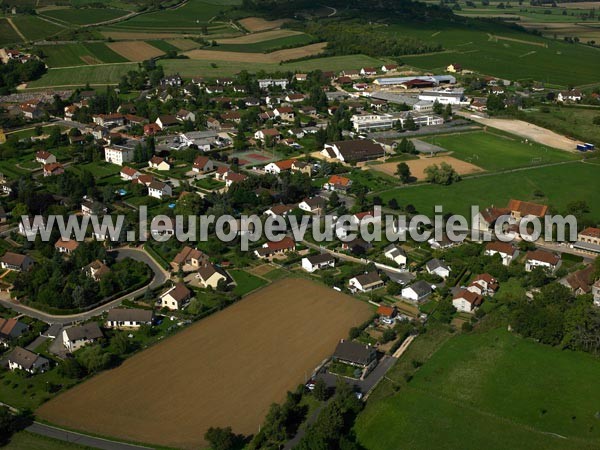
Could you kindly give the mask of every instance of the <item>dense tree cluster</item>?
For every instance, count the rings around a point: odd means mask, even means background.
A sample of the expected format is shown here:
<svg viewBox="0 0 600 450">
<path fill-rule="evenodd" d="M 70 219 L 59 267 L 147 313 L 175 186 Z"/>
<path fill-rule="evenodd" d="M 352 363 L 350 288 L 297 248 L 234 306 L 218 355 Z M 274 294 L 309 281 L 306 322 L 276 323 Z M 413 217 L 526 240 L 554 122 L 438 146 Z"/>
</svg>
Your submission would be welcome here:
<svg viewBox="0 0 600 450">
<path fill-rule="evenodd" d="M 440 165 L 434 164 L 425 168 L 426 180 L 427 181 L 434 184 L 448 185 L 460 180 L 460 177 L 453 167 L 449 163 L 442 162 Z"/>
<path fill-rule="evenodd" d="M 0 96 L 8 93 L 21 83 L 34 80 L 42 76 L 47 71 L 44 63 L 37 59 L 32 59 L 25 63 L 12 60 L 5 64 L 0 64 Z"/>
</svg>

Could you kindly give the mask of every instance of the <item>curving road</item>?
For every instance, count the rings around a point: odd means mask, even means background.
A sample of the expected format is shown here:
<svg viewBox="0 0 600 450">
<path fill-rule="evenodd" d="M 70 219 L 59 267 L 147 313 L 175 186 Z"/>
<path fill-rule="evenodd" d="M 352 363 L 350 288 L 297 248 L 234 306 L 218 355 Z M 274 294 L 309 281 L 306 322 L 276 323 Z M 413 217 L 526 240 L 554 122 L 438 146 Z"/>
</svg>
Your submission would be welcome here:
<svg viewBox="0 0 600 450">
<path fill-rule="evenodd" d="M 72 323 L 86 320 L 99 315 L 121 304 L 123 300 L 137 296 L 144 293 L 148 287 L 152 289 L 162 286 L 170 277 L 170 274 L 159 265 L 145 250 L 138 248 L 122 248 L 111 251 L 117 254 L 116 259 L 119 260 L 126 258 L 130 258 L 137 261 L 143 262 L 150 267 L 154 274 L 150 283 L 136 290 L 91 310 L 77 314 L 67 315 L 53 315 L 21 304 L 4 296 L 0 298 L 0 305 L 14 310 L 18 312 L 50 324 L 58 324 L 67 325 Z"/>
</svg>

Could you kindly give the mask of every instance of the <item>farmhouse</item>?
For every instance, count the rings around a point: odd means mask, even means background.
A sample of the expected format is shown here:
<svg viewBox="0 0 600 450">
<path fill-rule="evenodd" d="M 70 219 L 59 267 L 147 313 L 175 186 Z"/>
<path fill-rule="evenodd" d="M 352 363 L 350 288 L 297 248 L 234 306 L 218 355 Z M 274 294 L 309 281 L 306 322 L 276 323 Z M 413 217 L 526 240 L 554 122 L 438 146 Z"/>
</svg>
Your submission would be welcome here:
<svg viewBox="0 0 600 450">
<path fill-rule="evenodd" d="M 197 249 L 187 246 L 185 246 L 174 258 L 172 262 L 170 263 L 173 270 L 177 270 L 181 269 L 185 272 L 190 272 L 198 269 L 204 265 L 209 263 L 209 256 Z"/>
<path fill-rule="evenodd" d="M 181 282 L 176 284 L 169 289 L 160 296 L 159 304 L 161 308 L 166 308 L 172 310 L 177 310 L 181 309 L 186 305 L 192 294 L 192 292 Z"/>
<path fill-rule="evenodd" d="M 25 323 L 21 322 L 14 318 L 9 318 L 7 319 L 0 317 L 0 342 L 3 346 L 8 347 L 10 342 L 18 338 L 30 328 Z"/>
<path fill-rule="evenodd" d="M 487 244 L 485 249 L 484 254 L 488 256 L 492 256 L 496 254 L 499 254 L 502 260 L 502 265 L 509 266 L 514 257 L 518 254 L 518 250 L 509 243 L 507 242 L 494 241 Z"/>
<path fill-rule="evenodd" d="M 335 267 L 335 258 L 328 253 L 321 253 L 321 254 L 309 256 L 303 258 L 301 263 L 304 270 L 311 273 L 324 268 L 331 268 Z"/>
<path fill-rule="evenodd" d="M 377 363 L 377 354 L 376 349 L 371 346 L 351 341 L 341 340 L 338 344 L 332 356 L 333 360 L 361 368 L 366 370 L 367 372 L 374 368 Z"/>
<path fill-rule="evenodd" d="M 200 268 L 199 268 L 196 276 L 201 284 L 205 288 L 210 287 L 214 289 L 218 287 L 220 281 L 228 281 L 228 277 L 221 269 L 209 262 Z"/>
<path fill-rule="evenodd" d="M 525 269 L 528 273 L 537 267 L 541 267 L 545 269 L 550 272 L 554 272 L 554 271 L 558 266 L 560 262 L 560 257 L 553 253 L 546 251 L 537 249 L 537 250 L 527 252 L 525 262 Z"/>
<path fill-rule="evenodd" d="M 485 232 L 489 232 L 493 231 L 497 220 L 501 217 L 511 215 L 511 210 L 507 208 L 488 207 L 484 210 L 478 212 L 475 216 L 473 220 L 473 229 Z"/>
<path fill-rule="evenodd" d="M 50 363 L 47 359 L 21 347 L 17 347 L 7 356 L 8 367 L 11 371 L 20 370 L 33 374 L 40 372 L 42 373 L 49 369 Z"/>
<path fill-rule="evenodd" d="M 36 152 L 35 157 L 35 161 L 44 165 L 49 164 L 56 163 L 57 161 L 56 156 L 49 152 L 44 150 L 41 150 Z"/>
<path fill-rule="evenodd" d="M 556 98 L 557 102 L 577 102 L 581 101 L 583 96 L 582 95 L 581 91 L 573 89 L 574 90 L 566 91 L 561 91 L 558 93 Z"/>
<path fill-rule="evenodd" d="M 381 71 L 385 73 L 396 70 L 398 67 L 398 65 L 396 64 L 386 64 L 381 67 Z"/>
<path fill-rule="evenodd" d="M 548 208 L 546 205 L 542 205 L 534 203 L 511 199 L 508 204 L 508 208 L 511 212 L 511 216 L 516 220 L 520 220 L 523 218 L 530 216 L 541 218 L 546 215 Z"/>
<path fill-rule="evenodd" d="M 595 273 L 595 269 L 593 265 L 589 265 L 584 268 L 570 274 L 567 277 L 560 280 L 560 283 L 566 286 L 576 295 L 581 295 L 590 293 L 592 290 L 592 286 L 594 282 Z"/>
<path fill-rule="evenodd" d="M 349 282 L 349 289 L 352 293 L 361 292 L 365 293 L 383 287 L 385 283 L 381 279 L 376 271 L 373 271 L 359 275 L 350 279 Z"/>
<path fill-rule="evenodd" d="M 266 243 L 260 248 L 255 251 L 255 255 L 260 258 L 268 258 L 275 255 L 280 255 L 295 250 L 295 244 L 294 240 L 290 237 L 286 236 L 280 241 L 270 241 Z"/>
<path fill-rule="evenodd" d="M 27 255 L 24 255 L 11 252 L 6 252 L 0 259 L 0 266 L 2 269 L 6 269 L 14 271 L 27 271 L 33 266 L 34 262 L 32 258 Z"/>
<path fill-rule="evenodd" d="M 384 256 L 389 259 L 395 262 L 399 267 L 405 267 L 407 262 L 407 258 L 406 253 L 402 248 L 397 246 L 393 244 L 391 244 L 384 249 Z"/>
<path fill-rule="evenodd" d="M 381 145 L 369 140 L 350 140 L 348 141 L 341 141 L 329 143 L 325 143 L 324 149 L 322 154 L 333 159 L 337 159 L 343 162 L 355 162 L 376 159 L 384 156 L 385 152 Z"/>
<path fill-rule="evenodd" d="M 401 294 L 402 297 L 415 302 L 419 302 L 425 299 L 432 292 L 432 288 L 430 284 L 423 280 L 419 280 L 407 287 L 402 289 Z"/>
<path fill-rule="evenodd" d="M 67 350 L 72 353 L 86 345 L 96 342 L 99 339 L 103 338 L 103 334 L 96 322 L 92 322 L 79 326 L 74 326 L 63 330 L 63 343 Z"/>
<path fill-rule="evenodd" d="M 77 241 L 69 239 L 63 240 L 64 239 L 59 239 L 55 244 L 55 249 L 60 253 L 70 254 L 76 250 L 78 248 L 79 244 Z"/>
<path fill-rule="evenodd" d="M 452 302 L 453 306 L 460 312 L 470 313 L 480 306 L 483 301 L 483 297 L 481 295 L 466 289 L 463 289 L 454 295 Z"/>
<path fill-rule="evenodd" d="M 445 280 L 450 274 L 451 269 L 445 262 L 435 258 L 430 260 L 426 264 L 426 269 L 429 274 L 437 275 Z"/>
<path fill-rule="evenodd" d="M 143 325 L 151 325 L 153 320 L 154 315 L 152 310 L 136 309 L 114 308 L 108 312 L 107 319 L 105 324 L 106 328 L 121 329 L 138 329 Z"/>
</svg>

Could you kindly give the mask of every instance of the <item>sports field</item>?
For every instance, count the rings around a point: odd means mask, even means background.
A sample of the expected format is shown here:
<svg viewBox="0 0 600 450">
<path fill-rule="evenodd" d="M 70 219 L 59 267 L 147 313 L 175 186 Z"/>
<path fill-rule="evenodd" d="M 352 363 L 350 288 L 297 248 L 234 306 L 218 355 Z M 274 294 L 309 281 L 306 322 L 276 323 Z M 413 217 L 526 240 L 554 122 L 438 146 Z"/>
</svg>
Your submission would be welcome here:
<svg viewBox="0 0 600 450">
<path fill-rule="evenodd" d="M 410 168 L 411 175 L 420 181 L 426 179 L 425 169 L 430 166 L 437 164 L 438 166 L 443 163 L 446 163 L 452 166 L 459 175 L 467 175 L 480 172 L 484 172 L 482 168 L 469 162 L 449 156 L 437 156 L 429 158 L 430 157 L 406 161 L 405 162 Z M 395 176 L 399 162 L 389 162 L 391 163 L 376 164 L 368 166 L 370 169 L 382 172 L 388 175 Z"/>
<path fill-rule="evenodd" d="M 502 329 L 489 332 L 455 336 L 444 344 L 397 393 L 368 402 L 365 410 L 359 416 L 355 427 L 359 442 L 370 450 L 381 450 L 393 448 L 463 450 L 494 450 L 517 449 L 542 450 L 584 450 L 600 448 L 600 429 L 597 418 L 600 389 L 596 381 L 600 375 L 600 360 L 586 354 L 559 350 L 519 338 Z M 393 368 L 388 376 L 394 378 Z"/>
<path fill-rule="evenodd" d="M 372 193 L 382 198 L 385 203 L 394 197 L 402 205 L 413 204 L 420 213 L 432 215 L 435 205 L 442 205 L 445 213 L 450 212 L 470 216 L 470 205 L 479 205 L 481 209 L 492 205 L 505 206 L 511 198 L 541 202 L 555 207 L 561 213 L 569 202 L 583 200 L 587 202 L 591 210 L 587 216 L 593 220 L 600 221 L 600 196 L 589 194 L 600 190 L 600 160 L 582 162 L 574 161 L 559 165 L 539 168 L 535 168 L 466 179 L 448 186 L 425 184 L 407 188 L 398 188 Z"/>
<path fill-rule="evenodd" d="M 439 146 L 451 151 L 453 157 L 476 165 L 488 171 L 496 171 L 520 167 L 526 167 L 535 164 L 543 164 L 573 160 L 581 157 L 580 155 L 552 148 L 532 142 L 527 142 L 522 138 L 502 133 L 481 131 L 477 132 L 459 133 L 442 136 L 433 136 L 422 140 Z"/>
<path fill-rule="evenodd" d="M 367 304 L 308 280 L 287 278 L 250 295 L 240 302 L 193 325 L 172 337 L 136 355 L 117 368 L 101 374 L 42 405 L 37 412 L 40 417 L 56 424 L 108 436 L 178 448 L 197 448 L 202 445 L 204 433 L 209 426 L 231 426 L 235 432 L 251 434 L 257 431 L 271 403 L 283 401 L 287 390 L 295 388 L 325 358 L 332 353 L 338 340 L 346 336 L 350 327 L 367 320 L 372 310 Z"/>
</svg>

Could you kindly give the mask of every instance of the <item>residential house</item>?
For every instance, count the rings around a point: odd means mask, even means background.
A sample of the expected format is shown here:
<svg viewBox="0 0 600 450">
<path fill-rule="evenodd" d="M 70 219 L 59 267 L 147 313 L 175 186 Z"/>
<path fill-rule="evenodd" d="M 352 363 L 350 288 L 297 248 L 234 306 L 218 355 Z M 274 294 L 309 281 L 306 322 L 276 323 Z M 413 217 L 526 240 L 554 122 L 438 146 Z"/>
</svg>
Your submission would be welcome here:
<svg viewBox="0 0 600 450">
<path fill-rule="evenodd" d="M 125 117 L 121 114 L 116 113 L 114 114 L 97 114 L 92 117 L 93 123 L 94 123 L 102 127 L 110 128 L 123 126 L 125 123 Z"/>
<path fill-rule="evenodd" d="M 110 273 L 110 268 L 105 264 L 101 261 L 97 259 L 82 268 L 85 274 L 92 279 L 97 282 L 101 280 L 104 276 Z"/>
<path fill-rule="evenodd" d="M 377 74 L 377 69 L 372 67 L 363 67 L 362 69 L 361 67 L 360 74 L 363 76 L 372 76 Z"/>
<path fill-rule="evenodd" d="M 479 211 L 473 220 L 473 229 L 485 232 L 493 232 L 497 220 L 501 217 L 506 216 L 510 217 L 511 213 L 511 210 L 507 208 L 498 208 L 491 206 L 482 211 Z"/>
<path fill-rule="evenodd" d="M 499 285 L 498 280 L 493 277 L 488 273 L 484 273 L 476 276 L 475 278 L 467 288 L 467 290 L 483 296 L 493 296 L 498 289 Z"/>
<path fill-rule="evenodd" d="M 550 252 L 543 250 L 538 249 L 536 250 L 527 252 L 525 260 L 525 269 L 528 273 L 537 267 L 541 267 L 552 273 L 556 270 L 560 263 L 560 256 Z"/>
<path fill-rule="evenodd" d="M 445 262 L 435 258 L 430 260 L 426 264 L 426 269 L 429 274 L 437 275 L 443 279 L 446 279 L 450 275 L 451 269 Z"/>
<path fill-rule="evenodd" d="M 60 175 L 64 173 L 64 168 L 62 164 L 60 163 L 52 163 L 48 164 L 43 165 L 43 175 L 44 177 Z"/>
<path fill-rule="evenodd" d="M 268 78 L 270 79 L 260 79 L 258 80 L 258 84 L 260 89 L 267 89 L 267 88 L 275 86 L 285 90 L 287 88 L 289 81 L 286 79 L 272 79 Z"/>
<path fill-rule="evenodd" d="M 449 65 L 448 65 L 446 69 L 447 72 L 454 73 L 460 72 L 462 71 L 462 67 L 460 64 L 454 63 Z"/>
<path fill-rule="evenodd" d="M 133 329 L 138 329 L 143 325 L 152 325 L 154 314 L 152 310 L 136 309 L 114 308 L 109 310 L 105 324 L 106 328 L 117 329 L 124 329 L 128 330 Z"/>
<path fill-rule="evenodd" d="M 582 100 L 583 96 L 581 91 L 576 89 L 571 89 L 573 90 L 565 91 L 561 91 L 557 94 L 556 98 L 557 102 L 578 102 Z"/>
<path fill-rule="evenodd" d="M 406 267 L 407 261 L 407 257 L 406 253 L 402 248 L 397 246 L 393 244 L 391 244 L 384 249 L 384 256 L 389 259 L 395 262 L 398 266 L 402 268 Z"/>
<path fill-rule="evenodd" d="M 166 171 L 170 170 L 171 166 L 164 158 L 155 155 L 151 157 L 151 158 L 148 162 L 148 167 L 159 171 Z"/>
<path fill-rule="evenodd" d="M 56 156 L 49 152 L 44 150 L 41 150 L 36 152 L 35 157 L 35 161 L 44 165 L 49 164 L 56 163 L 57 161 Z"/>
<path fill-rule="evenodd" d="M 382 66 L 381 71 L 385 73 L 392 71 L 397 70 L 398 66 L 397 64 L 386 64 Z"/>
<path fill-rule="evenodd" d="M 178 121 L 176 116 L 172 115 L 162 115 L 157 118 L 155 122 L 160 128 L 162 130 L 179 124 L 179 121 Z"/>
<path fill-rule="evenodd" d="M 282 106 L 283 107 L 278 107 L 273 110 L 275 117 L 279 118 L 284 121 L 291 122 L 293 122 L 295 118 L 295 113 L 293 108 L 292 107 Z"/>
<path fill-rule="evenodd" d="M 342 250 L 346 250 L 355 255 L 362 255 L 368 252 L 372 247 L 371 243 L 366 241 L 359 237 L 349 241 L 342 241 Z"/>
<path fill-rule="evenodd" d="M 402 289 L 401 296 L 406 299 L 411 300 L 415 302 L 419 302 L 423 301 L 426 297 L 432 293 L 432 286 L 424 280 L 419 280 Z"/>
<path fill-rule="evenodd" d="M 277 129 L 271 128 L 272 129 L 267 129 L 259 130 L 255 132 L 254 137 L 257 140 L 265 141 L 268 139 L 270 139 L 275 142 L 279 141 L 281 138 L 281 134 Z"/>
<path fill-rule="evenodd" d="M 9 318 L 7 319 L 0 317 L 0 342 L 4 347 L 8 347 L 10 343 L 21 336 L 29 329 L 28 325 L 20 321 L 15 318 Z"/>
<path fill-rule="evenodd" d="M 462 289 L 453 296 L 452 305 L 460 312 L 472 313 L 481 305 L 483 301 L 483 297 L 475 292 L 466 289 Z"/>
<path fill-rule="evenodd" d="M 225 272 L 220 268 L 209 262 L 204 265 L 198 269 L 196 277 L 204 288 L 210 287 L 216 289 L 221 281 L 227 282 L 229 279 Z"/>
<path fill-rule="evenodd" d="M 272 206 L 264 212 L 264 214 L 273 217 L 278 217 L 276 216 L 285 217 L 289 214 L 288 213 L 295 209 L 297 205 L 293 204 L 277 204 Z"/>
<path fill-rule="evenodd" d="M 34 262 L 32 258 L 27 255 L 18 254 L 8 251 L 0 258 L 0 266 L 2 269 L 6 269 L 14 271 L 28 271 L 33 266 Z"/>
<path fill-rule="evenodd" d="M 388 325 L 392 325 L 395 321 L 397 313 L 396 307 L 394 307 L 383 305 L 379 305 L 377 310 L 377 314 L 381 323 Z"/>
<path fill-rule="evenodd" d="M 121 170 L 120 173 L 121 179 L 125 180 L 126 181 L 131 181 L 136 179 L 142 174 L 137 170 L 128 166 L 124 166 Z"/>
<path fill-rule="evenodd" d="M 376 289 L 380 288 L 384 286 L 384 282 L 376 271 L 368 272 L 354 277 L 349 280 L 349 289 L 352 293 L 359 292 L 369 292 Z"/>
<path fill-rule="evenodd" d="M 283 160 L 267 164 L 264 168 L 265 173 L 275 174 L 279 174 L 283 171 L 287 171 L 291 170 L 292 166 L 295 161 L 294 159 L 289 159 L 287 160 Z"/>
<path fill-rule="evenodd" d="M 357 367 L 363 370 L 363 376 L 374 368 L 377 364 L 377 353 L 374 347 L 356 342 L 351 341 L 341 340 L 338 344 L 332 356 L 334 361 Z"/>
<path fill-rule="evenodd" d="M 346 141 L 342 141 L 326 143 L 322 152 L 323 155 L 333 159 L 337 159 L 343 162 L 355 162 L 376 159 L 384 156 L 385 152 L 381 145 L 369 140 L 350 140 Z"/>
<path fill-rule="evenodd" d="M 208 158 L 209 157 L 203 156 L 198 156 L 194 161 L 192 170 L 197 173 L 205 173 L 213 171 L 215 167 L 213 161 Z"/>
<path fill-rule="evenodd" d="M 102 332 L 96 322 L 92 322 L 79 326 L 75 326 L 68 328 L 64 328 L 62 336 L 63 340 L 63 344 L 68 351 L 72 353 L 85 346 L 93 343 L 104 337 Z"/>
<path fill-rule="evenodd" d="M 531 216 L 541 218 L 545 216 L 549 206 L 534 203 L 511 199 L 508 204 L 508 208 L 511 212 L 512 218 L 518 221 L 523 218 Z"/>
<path fill-rule="evenodd" d="M 172 189 L 170 185 L 164 182 L 155 180 L 151 182 L 148 186 L 148 196 L 161 200 L 165 197 L 169 197 L 172 196 Z"/>
<path fill-rule="evenodd" d="M 193 293 L 181 282 L 174 285 L 161 295 L 159 303 L 162 308 L 166 308 L 172 310 L 179 310 L 184 308 L 191 297 Z"/>
<path fill-rule="evenodd" d="M 285 101 L 291 103 L 298 103 L 302 102 L 305 98 L 305 95 L 301 93 L 291 93 L 293 94 L 289 94 L 285 97 Z"/>
<path fill-rule="evenodd" d="M 171 75 L 167 76 L 160 80 L 160 84 L 163 88 L 168 86 L 173 87 L 179 87 L 182 85 L 183 81 L 179 74 L 174 74 L 176 75 Z"/>
<path fill-rule="evenodd" d="M 335 257 L 328 253 L 320 253 L 322 254 L 313 255 L 303 258 L 301 264 L 303 269 L 308 272 L 311 273 L 324 268 L 331 268 L 335 267 Z"/>
<path fill-rule="evenodd" d="M 180 109 L 176 114 L 176 120 L 180 122 L 190 121 L 195 123 L 196 117 L 195 113 L 192 112 L 184 109 Z"/>
<path fill-rule="evenodd" d="M 135 152 L 135 146 L 129 145 L 126 146 L 122 145 L 111 145 L 104 148 L 105 155 L 105 161 L 111 163 L 121 166 L 125 163 L 133 161 Z"/>
<path fill-rule="evenodd" d="M 290 237 L 286 236 L 280 241 L 271 241 L 267 242 L 260 248 L 255 250 L 255 255 L 260 258 L 267 258 L 272 257 L 278 255 L 282 255 L 289 252 L 295 251 L 295 244 L 294 240 Z"/>
<path fill-rule="evenodd" d="M 291 169 L 291 171 L 304 173 L 310 176 L 312 175 L 312 165 L 308 163 L 303 161 L 299 161 L 295 160 L 292 164 Z"/>
<path fill-rule="evenodd" d="M 600 228 L 591 227 L 587 227 L 580 232 L 579 231 L 577 241 L 573 245 L 573 247 L 584 251 L 588 253 L 596 254 L 600 253 Z"/>
<path fill-rule="evenodd" d="M 516 256 L 518 253 L 517 249 L 511 244 L 507 242 L 494 241 L 488 243 L 485 249 L 484 254 L 488 256 L 492 256 L 496 254 L 500 255 L 503 265 L 508 266 Z"/>
<path fill-rule="evenodd" d="M 342 176 L 336 175 L 331 175 L 328 181 L 324 184 L 323 188 L 327 190 L 336 191 L 341 191 L 345 192 L 350 188 L 352 184 L 352 180 L 348 178 Z"/>
<path fill-rule="evenodd" d="M 327 202 L 325 198 L 317 196 L 312 198 L 307 198 L 298 204 L 298 208 L 303 211 L 311 213 L 316 215 L 320 215 L 324 213 L 326 209 Z"/>
<path fill-rule="evenodd" d="M 100 202 L 89 198 L 85 197 L 81 204 L 81 209 L 82 215 L 87 216 L 106 214 L 108 212 L 108 208 Z"/>
<path fill-rule="evenodd" d="M 21 370 L 31 374 L 42 373 L 48 370 L 50 366 L 49 360 L 32 352 L 21 347 L 17 347 L 7 356 L 8 367 L 10 371 Z"/>
<path fill-rule="evenodd" d="M 172 262 L 170 263 L 172 268 L 177 271 L 180 269 L 184 272 L 189 272 L 197 270 L 201 267 L 209 263 L 209 257 L 200 250 L 187 246 L 185 246 L 174 258 Z"/>
<path fill-rule="evenodd" d="M 589 265 L 584 268 L 576 271 L 570 274 L 559 282 L 567 287 L 576 295 L 583 295 L 592 292 L 592 286 L 594 283 L 595 273 L 595 269 L 594 265 Z"/>
<path fill-rule="evenodd" d="M 79 244 L 77 241 L 70 239 L 59 239 L 55 244 L 55 249 L 60 253 L 70 254 L 72 253 L 78 248 Z"/>
</svg>

